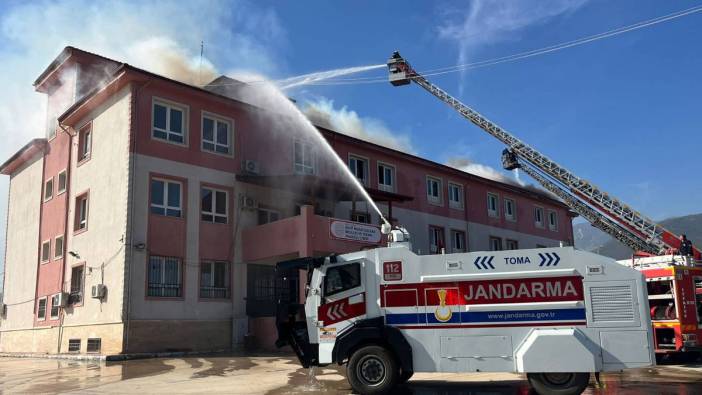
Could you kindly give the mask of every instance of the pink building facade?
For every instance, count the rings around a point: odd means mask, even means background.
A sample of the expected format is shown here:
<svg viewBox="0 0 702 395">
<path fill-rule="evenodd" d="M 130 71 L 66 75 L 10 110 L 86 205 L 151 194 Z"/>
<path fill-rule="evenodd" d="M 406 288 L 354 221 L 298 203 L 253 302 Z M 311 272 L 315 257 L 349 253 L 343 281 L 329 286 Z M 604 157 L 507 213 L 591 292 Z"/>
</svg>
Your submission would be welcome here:
<svg viewBox="0 0 702 395">
<path fill-rule="evenodd" d="M 285 259 L 347 252 L 382 245 L 379 218 L 324 153 L 317 141 L 295 120 L 275 109 L 242 99 L 238 82 L 221 77 L 205 89 L 184 84 L 68 46 L 37 80 L 34 88 L 48 97 L 46 138 L 33 140 L 0 167 L 0 172 L 10 177 L 4 308 L 0 326 L 0 351 L 52 353 L 123 353 L 230 349 L 249 342 L 267 348 L 274 342 L 274 263 Z M 350 137 L 319 124 L 317 128 L 393 224 L 405 226 L 413 236 L 413 248 L 421 254 L 546 247 L 572 243 L 571 214 L 563 204 L 542 193 L 489 180 L 401 152 Z"/>
</svg>

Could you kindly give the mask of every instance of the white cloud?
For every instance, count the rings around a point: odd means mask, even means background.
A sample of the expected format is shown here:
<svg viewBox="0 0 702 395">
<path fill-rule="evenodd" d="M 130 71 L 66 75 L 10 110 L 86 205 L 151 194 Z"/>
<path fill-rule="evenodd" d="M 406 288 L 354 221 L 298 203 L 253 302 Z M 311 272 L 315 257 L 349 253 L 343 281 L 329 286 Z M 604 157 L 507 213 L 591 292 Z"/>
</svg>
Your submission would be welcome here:
<svg viewBox="0 0 702 395">
<path fill-rule="evenodd" d="M 516 32 L 529 26 L 544 23 L 557 16 L 570 13 L 584 5 L 587 0 L 556 0 L 522 1 L 474 0 L 464 9 L 451 9 L 443 13 L 444 22 L 437 28 L 438 36 L 456 43 L 458 51 L 457 64 L 464 64 L 471 61 L 472 52 L 484 45 L 502 41 L 514 39 Z"/>
<path fill-rule="evenodd" d="M 320 124 L 320 126 L 327 126 L 338 132 L 383 146 L 412 154 L 417 153 L 410 140 L 409 136 L 391 130 L 383 121 L 373 118 L 359 116 L 355 111 L 350 110 L 345 106 L 336 109 L 332 100 L 323 98 L 316 101 L 308 101 L 303 108 L 303 112 L 315 123 Z"/>
<path fill-rule="evenodd" d="M 216 73 L 215 63 L 223 69 L 249 69 L 267 73 L 280 72 L 282 55 L 286 46 L 286 34 L 275 12 L 242 0 L 230 2 L 215 0 L 203 2 L 171 1 L 131 1 L 97 2 L 89 0 L 66 0 L 62 1 L 43 1 L 4 7 L 0 22 L 0 76 L 4 92 L 0 97 L 0 162 L 4 161 L 32 138 L 44 136 L 46 97 L 33 91 L 32 83 L 66 45 L 70 45 L 191 83 L 198 83 L 200 44 L 204 39 L 205 53 L 202 70 L 202 80 L 206 81 Z M 4 240 L 8 176 L 1 176 L 0 184 L 0 257 L 4 256 Z"/>
</svg>

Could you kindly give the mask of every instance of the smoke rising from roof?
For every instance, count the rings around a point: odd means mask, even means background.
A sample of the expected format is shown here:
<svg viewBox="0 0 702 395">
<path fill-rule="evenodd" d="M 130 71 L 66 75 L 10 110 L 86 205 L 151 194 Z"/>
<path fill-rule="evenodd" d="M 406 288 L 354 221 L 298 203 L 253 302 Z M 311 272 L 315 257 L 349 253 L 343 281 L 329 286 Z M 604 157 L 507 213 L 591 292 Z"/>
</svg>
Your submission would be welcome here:
<svg viewBox="0 0 702 395">
<path fill-rule="evenodd" d="M 138 67 L 185 83 L 198 86 L 210 81 L 217 77 L 218 73 L 214 65 L 206 58 L 200 60 L 198 56 L 192 56 L 169 37 L 155 37 L 136 43 L 127 49 L 127 59 L 138 60 Z"/>
<path fill-rule="evenodd" d="M 303 112 L 317 125 L 366 141 L 407 153 L 414 154 L 416 153 L 409 136 L 393 132 L 383 121 L 373 118 L 360 116 L 354 111 L 349 109 L 345 106 L 335 109 L 333 100 L 323 98 L 316 101 L 307 101 L 303 107 Z"/>
<path fill-rule="evenodd" d="M 454 157 L 449 159 L 445 164 L 459 170 L 485 178 L 496 181 L 513 185 L 519 187 L 524 187 L 528 185 L 517 178 L 508 176 L 494 168 L 486 165 L 476 163 L 467 158 L 458 157 Z"/>
<path fill-rule="evenodd" d="M 231 1 L 217 0 L 208 1 L 206 7 L 200 2 L 171 1 L 167 2 L 149 0 L 139 1 L 98 2 L 87 0 L 61 0 L 55 1 L 13 2 L 3 5 L 3 12 L 0 18 L 0 73 L 4 93 L 0 98 L 0 131 L 4 140 L 0 147 L 0 163 L 8 158 L 32 138 L 44 136 L 47 124 L 45 95 L 33 92 L 32 83 L 65 46 L 70 45 L 192 84 L 209 82 L 215 74 L 213 64 L 219 64 L 238 69 L 255 69 L 265 73 L 276 73 L 282 65 L 280 54 L 286 51 L 287 36 L 275 11 L 244 0 Z M 4 260 L 4 237 L 9 177 L 2 176 L 0 180 L 0 265 Z M 205 56 L 200 74 L 200 42 L 205 41 Z"/>
</svg>

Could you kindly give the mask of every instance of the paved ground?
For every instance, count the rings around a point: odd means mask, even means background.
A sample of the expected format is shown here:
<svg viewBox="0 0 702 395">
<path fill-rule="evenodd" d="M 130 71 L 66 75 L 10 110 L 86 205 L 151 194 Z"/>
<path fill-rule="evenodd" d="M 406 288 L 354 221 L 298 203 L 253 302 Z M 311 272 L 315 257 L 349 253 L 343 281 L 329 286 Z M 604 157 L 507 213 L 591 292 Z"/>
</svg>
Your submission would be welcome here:
<svg viewBox="0 0 702 395">
<path fill-rule="evenodd" d="M 284 356 L 245 357 L 241 356 L 204 357 L 138 360 L 112 363 L 83 362 L 59 360 L 0 358 L 0 393 L 76 393 L 80 394 L 109 393 L 169 394 L 190 393 L 266 394 L 272 395 L 291 394 L 347 394 L 351 392 L 341 368 L 317 368 L 313 378 L 290 357 Z M 631 371 L 621 374 L 603 374 L 604 387 L 599 388 L 592 383 L 586 394 L 702 394 L 702 363 L 685 367 L 671 365 Z M 522 375 L 478 373 L 474 374 L 416 374 L 408 385 L 398 390 L 398 394 L 431 395 L 476 394 L 529 394 L 529 386 Z"/>
</svg>

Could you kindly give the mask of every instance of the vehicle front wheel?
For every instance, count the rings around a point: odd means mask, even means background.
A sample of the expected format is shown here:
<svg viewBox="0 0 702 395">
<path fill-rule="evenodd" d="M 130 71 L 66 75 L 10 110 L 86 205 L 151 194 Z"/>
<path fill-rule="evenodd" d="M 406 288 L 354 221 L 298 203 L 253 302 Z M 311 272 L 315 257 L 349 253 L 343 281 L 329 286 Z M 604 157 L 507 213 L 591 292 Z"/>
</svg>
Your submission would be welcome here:
<svg viewBox="0 0 702 395">
<path fill-rule="evenodd" d="M 399 375 L 399 368 L 397 363 L 391 353 L 383 347 L 373 345 L 363 347 L 354 352 L 351 356 L 347 366 L 347 378 L 354 391 L 360 394 L 369 395 L 375 395 L 386 394 L 398 383 Z"/>
<path fill-rule="evenodd" d="M 526 375 L 534 390 L 540 395 L 578 395 L 582 393 L 589 383 L 590 373 L 530 373 Z"/>
</svg>

